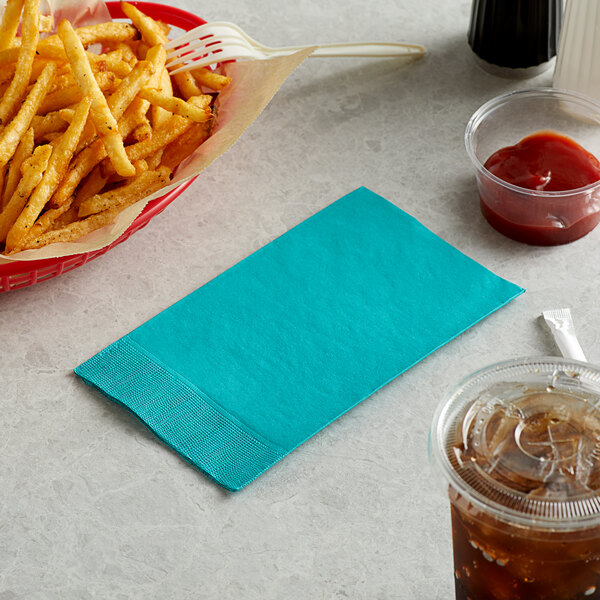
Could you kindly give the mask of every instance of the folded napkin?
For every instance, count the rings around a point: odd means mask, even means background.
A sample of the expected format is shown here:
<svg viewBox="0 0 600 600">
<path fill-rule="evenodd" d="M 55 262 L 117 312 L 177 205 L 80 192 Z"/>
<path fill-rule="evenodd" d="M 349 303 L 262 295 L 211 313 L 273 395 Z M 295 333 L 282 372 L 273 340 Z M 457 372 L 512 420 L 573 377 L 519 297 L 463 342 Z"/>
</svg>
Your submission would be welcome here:
<svg viewBox="0 0 600 600">
<path fill-rule="evenodd" d="M 239 490 L 324 427 L 417 362 L 525 290 L 498 277 L 433 234 L 412 217 L 370 190 L 361 188 L 336 201 L 114 343 L 75 369 L 78 376 L 133 412 L 156 435 L 196 467 L 229 490 Z"/>
</svg>

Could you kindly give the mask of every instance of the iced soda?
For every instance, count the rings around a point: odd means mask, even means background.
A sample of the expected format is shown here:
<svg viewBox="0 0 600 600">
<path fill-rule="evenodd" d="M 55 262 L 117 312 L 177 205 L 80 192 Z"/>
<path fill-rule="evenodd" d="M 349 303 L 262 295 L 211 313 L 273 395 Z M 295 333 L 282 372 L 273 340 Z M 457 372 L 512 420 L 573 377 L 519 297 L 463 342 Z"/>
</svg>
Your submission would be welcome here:
<svg viewBox="0 0 600 600">
<path fill-rule="evenodd" d="M 431 434 L 431 452 L 446 481 L 450 499 L 454 555 L 456 600 L 600 600 L 600 370 L 587 364 L 553 358 L 519 360 L 492 366 L 473 375 L 452 391 L 437 411 Z"/>
</svg>

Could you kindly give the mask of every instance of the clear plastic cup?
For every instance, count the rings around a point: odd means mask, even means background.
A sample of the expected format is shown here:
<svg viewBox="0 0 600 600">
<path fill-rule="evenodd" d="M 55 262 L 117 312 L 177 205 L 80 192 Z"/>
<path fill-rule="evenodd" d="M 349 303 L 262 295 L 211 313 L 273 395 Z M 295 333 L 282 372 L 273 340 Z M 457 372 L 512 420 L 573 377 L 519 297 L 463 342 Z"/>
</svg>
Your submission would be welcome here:
<svg viewBox="0 0 600 600">
<path fill-rule="evenodd" d="M 478 371 L 464 380 L 446 396 L 436 411 L 430 434 L 430 455 L 450 497 L 454 556 L 456 600 L 600 600 L 600 370 L 585 363 L 554 358 L 533 358 L 503 362 Z"/>
<path fill-rule="evenodd" d="M 540 131 L 551 131 L 570 138 L 600 160 L 600 102 L 574 92 L 549 88 L 537 88 L 508 93 L 488 101 L 475 112 L 468 123 L 465 134 L 466 150 L 475 168 L 481 211 L 492 227 L 514 240 L 537 245 L 554 245 L 568 243 L 582 237 L 594 229 L 600 220 L 600 181 L 580 188 L 563 191 L 542 191 L 526 189 L 504 181 L 487 170 L 484 165 L 489 157 L 499 149 L 516 144 L 527 136 Z"/>
</svg>

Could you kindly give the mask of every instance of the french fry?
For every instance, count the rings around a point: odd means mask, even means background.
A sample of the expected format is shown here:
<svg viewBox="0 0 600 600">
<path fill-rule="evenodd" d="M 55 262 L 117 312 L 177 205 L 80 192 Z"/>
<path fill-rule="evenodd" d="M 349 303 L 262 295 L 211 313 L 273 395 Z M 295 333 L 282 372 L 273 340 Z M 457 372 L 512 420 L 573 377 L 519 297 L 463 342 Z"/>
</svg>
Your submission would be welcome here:
<svg viewBox="0 0 600 600">
<path fill-rule="evenodd" d="M 16 64 L 12 64 L 4 66 L 0 71 L 0 85 L 5 86 L 1 93 L 3 94 L 6 90 L 10 84 L 10 82 L 14 76 L 15 71 L 16 67 Z"/>
<path fill-rule="evenodd" d="M 148 156 L 165 146 L 184 133 L 192 124 L 189 120 L 174 114 L 164 127 L 154 131 L 152 137 L 148 139 L 129 146 L 125 149 L 130 160 L 134 161 Z"/>
<path fill-rule="evenodd" d="M 62 133 L 57 131 L 58 132 L 49 132 L 44 135 L 41 141 L 44 143 L 50 143 L 52 146 L 62 135 Z"/>
<path fill-rule="evenodd" d="M 90 111 L 92 99 L 86 96 L 78 105 L 73 120 L 54 148 L 41 181 L 32 194 L 24 208 L 7 235 L 6 244 L 6 250 L 10 251 L 16 248 L 26 236 L 48 201 L 58 186 L 66 171 Z"/>
<path fill-rule="evenodd" d="M 15 38 L 19 40 L 19 45 L 10 47 L 0 51 L 0 67 L 5 67 L 13 65 L 17 62 L 21 49 L 20 38 Z M 61 47 L 53 46 L 46 50 L 42 49 L 39 53 L 36 47 L 36 60 L 40 59 L 45 60 L 66 61 L 66 55 Z"/>
<path fill-rule="evenodd" d="M 68 127 L 68 121 L 61 114 L 62 111 L 54 111 L 42 116 L 38 115 L 34 116 L 31 122 L 31 128 L 33 129 L 35 142 L 37 145 L 45 135 L 52 132 L 62 132 Z"/>
<path fill-rule="evenodd" d="M 15 190 L 22 175 L 21 168 L 25 160 L 29 158 L 32 154 L 34 149 L 34 133 L 31 127 L 26 133 L 20 142 L 10 163 L 5 181 L 2 199 L 2 207 L 7 205 Z"/>
<path fill-rule="evenodd" d="M 152 72 L 150 63 L 142 61 L 130 73 L 118 86 L 107 99 L 107 103 L 110 110 L 114 117 L 119 120 L 117 123 L 118 130 L 122 137 L 126 137 L 123 133 L 120 119 L 125 111 L 132 102 L 136 100 L 135 96 L 140 87 L 148 79 Z M 76 154 L 80 152 L 90 144 L 97 136 L 97 132 L 92 119 L 90 117 L 85 127 L 76 150 Z M 70 120 L 66 110 L 61 112 L 65 119 Z M 105 155 L 98 159 L 101 160 Z"/>
<path fill-rule="evenodd" d="M 107 52 L 102 55 L 104 60 L 110 63 L 124 60 L 123 59 L 123 50 L 118 47 L 113 50 Z"/>
<path fill-rule="evenodd" d="M 191 74 L 199 85 L 217 91 L 221 91 L 228 86 L 232 78 L 219 74 L 208 68 L 192 69 Z"/>
<path fill-rule="evenodd" d="M 75 31 L 83 46 L 86 47 L 98 43 L 106 44 L 124 42 L 136 39 L 138 37 L 138 33 L 132 25 L 126 23 L 114 22 L 107 22 L 78 28 Z"/>
<path fill-rule="evenodd" d="M 84 47 L 87 47 L 97 43 L 106 44 L 124 42 L 137 38 L 138 34 L 135 28 L 131 24 L 116 22 L 106 22 L 88 26 L 80 27 L 74 30 Z M 54 52 L 56 48 L 62 48 L 62 44 L 59 36 L 54 34 L 40 41 L 38 45 L 38 51 L 44 55 L 45 52 Z"/>
<path fill-rule="evenodd" d="M 62 180 L 51 198 L 50 205 L 53 207 L 58 207 L 66 203 L 70 197 L 74 194 L 75 190 L 80 183 L 94 168 L 98 163 L 106 157 L 106 150 L 101 140 L 97 140 L 78 154 L 73 161 L 66 175 Z"/>
<path fill-rule="evenodd" d="M 144 41 L 151 47 L 159 44 L 163 44 L 168 41 L 168 37 L 159 23 L 143 13 L 133 5 L 126 2 L 121 2 L 121 8 L 126 15 L 130 18 L 133 24 L 140 32 Z M 193 77 L 189 72 L 183 72 L 172 76 L 185 99 L 202 94 Z"/>
<path fill-rule="evenodd" d="M 191 154 L 209 137 L 212 126 L 212 122 L 197 123 L 192 126 L 180 136 L 166 146 L 161 157 L 161 164 L 165 165 L 173 170 L 186 158 Z"/>
<path fill-rule="evenodd" d="M 6 178 L 8 169 L 8 165 L 4 164 L 1 168 L 0 166 L 0 199 L 3 195 L 4 191 L 6 182 Z M 3 204 L 0 200 L 0 210 L 2 209 L 3 205 Z"/>
<path fill-rule="evenodd" d="M 199 108 L 205 109 L 210 107 L 213 101 L 213 96 L 209 94 L 202 94 L 202 95 L 191 97 L 187 102 Z"/>
<path fill-rule="evenodd" d="M 17 61 L 20 49 L 21 48 L 15 47 L 11 47 L 0 51 L 0 66 L 4 67 L 12 65 Z"/>
<path fill-rule="evenodd" d="M 133 204 L 143 197 L 156 191 L 168 182 L 170 175 L 170 170 L 161 167 L 158 171 L 151 172 L 147 171 L 137 177 L 138 182 L 142 179 L 146 179 L 146 187 L 140 190 L 140 186 L 134 186 L 135 180 L 126 186 L 119 188 L 122 192 L 121 196 L 117 197 L 118 204 L 100 212 L 92 214 L 86 218 L 74 222 L 60 229 L 52 230 L 32 240 L 28 240 L 25 248 L 36 248 L 53 243 L 68 242 L 77 240 L 91 232 L 108 225 L 113 222 L 121 210 Z"/>
<path fill-rule="evenodd" d="M 96 59 L 96 62 L 104 62 L 106 69 L 112 72 L 121 79 L 125 77 L 131 70 L 133 66 L 123 59 L 123 51 L 120 47 L 116 49 L 101 55 L 101 60 Z M 94 60 L 89 56 L 92 67 L 94 64 Z M 122 45 L 128 47 L 127 43 Z"/>
<path fill-rule="evenodd" d="M 100 165 L 97 165 L 85 179 L 75 193 L 74 205 L 78 211 L 79 205 L 85 200 L 101 192 L 109 179 L 103 175 Z"/>
<path fill-rule="evenodd" d="M 189 71 L 177 73 L 172 76 L 181 94 L 186 100 L 192 97 L 202 95 L 203 92 L 196 82 L 193 76 Z"/>
<path fill-rule="evenodd" d="M 126 184 L 113 190 L 93 196 L 84 201 L 79 204 L 78 217 L 84 217 L 118 207 L 132 204 L 162 187 L 169 179 L 171 171 L 166 167 L 161 167 L 155 171 L 142 171 Z"/>
<path fill-rule="evenodd" d="M 146 108 L 147 102 L 139 98 L 135 98 L 118 122 L 119 131 L 123 139 L 125 139 L 140 125 L 148 122 L 146 115 Z"/>
<path fill-rule="evenodd" d="M 55 218 L 51 228 L 55 230 L 63 228 L 77 220 L 77 207 L 72 204 L 71 205 L 68 210 L 63 213 Z"/>
<path fill-rule="evenodd" d="M 49 145 L 44 145 L 36 148 L 32 156 L 27 159 L 23 165 L 23 175 L 15 191 L 9 201 L 0 214 L 0 241 L 4 241 L 11 228 L 27 202 L 30 195 L 34 189 L 41 181 L 49 160 L 52 150 Z"/>
<path fill-rule="evenodd" d="M 122 56 L 122 60 L 131 65 L 132 67 L 138 60 L 138 59 L 135 53 L 129 44 L 123 43 L 119 43 L 116 49 L 121 51 Z"/>
<path fill-rule="evenodd" d="M 56 67 L 53 63 L 49 63 L 44 69 L 34 86 L 27 96 L 18 113 L 13 119 L 2 131 L 0 135 L 0 166 L 6 164 L 13 155 L 20 140 L 29 127 L 33 117 L 36 113 L 52 82 L 56 71 Z"/>
<path fill-rule="evenodd" d="M 54 20 L 52 16 L 46 15 L 40 15 L 39 28 L 40 33 L 47 33 L 53 30 L 54 24 Z"/>
<path fill-rule="evenodd" d="M 62 74 L 69 73 L 71 72 L 71 68 L 65 53 L 65 57 L 64 61 L 54 61 L 57 65 L 57 76 Z M 42 60 L 47 60 L 45 59 L 39 59 Z"/>
<path fill-rule="evenodd" d="M 129 17 L 136 28 L 140 31 L 143 40 L 150 46 L 150 50 L 155 47 L 162 47 L 168 40 L 167 36 L 158 23 L 149 17 L 145 15 L 134 6 L 125 2 L 121 2 L 121 8 L 125 14 Z M 153 62 L 157 71 L 162 67 L 158 86 L 154 81 L 153 86 L 163 93 L 169 95 L 173 95 L 173 90 L 170 77 L 167 70 L 164 66 L 166 59 L 166 51 L 163 58 L 159 51 L 148 59 Z M 162 109 L 158 110 L 154 110 L 152 114 L 152 120 L 154 128 L 158 129 L 167 122 L 171 115 Z"/>
<path fill-rule="evenodd" d="M 155 87 L 158 91 L 166 95 L 173 96 L 173 88 L 170 76 L 166 67 L 163 67 L 158 85 Z M 166 111 L 160 107 L 155 107 L 152 112 L 153 125 L 155 129 L 158 129 L 164 125 L 171 117 L 172 113 Z"/>
<path fill-rule="evenodd" d="M 133 163 L 136 170 L 136 177 L 140 175 L 141 173 L 146 172 L 149 170 L 148 163 L 143 159 L 139 159 Z"/>
<path fill-rule="evenodd" d="M 54 113 L 49 113 L 52 114 L 56 114 L 67 123 L 69 123 L 73 120 L 75 109 L 73 108 L 66 108 L 58 110 Z M 43 117 L 35 117 L 38 118 L 45 118 Z"/>
<path fill-rule="evenodd" d="M 144 41 L 151 47 L 160 44 L 165 44 L 168 40 L 167 35 L 158 23 L 150 17 L 145 14 L 132 4 L 125 2 L 120 2 L 121 9 L 132 22 L 133 26 L 139 31 Z"/>
<path fill-rule="evenodd" d="M 95 126 L 91 118 L 89 116 L 74 153 L 76 155 L 78 154 L 90 145 L 97 137 Z M 60 116 L 68 123 L 72 122 L 74 114 L 74 109 L 68 108 L 57 111 Z"/>
<path fill-rule="evenodd" d="M 172 95 L 172 88 L 168 74 L 165 68 L 166 58 L 166 51 L 163 45 L 156 45 L 149 49 L 146 55 L 146 59 L 150 61 L 154 68 L 154 73 L 147 86 L 153 88 L 160 92 L 164 90 L 167 94 Z M 160 128 L 170 117 L 171 113 L 158 106 L 154 105 L 151 108 L 152 126 L 156 129 Z M 162 83 L 164 77 L 164 86 Z"/>
<path fill-rule="evenodd" d="M 201 108 L 191 103 L 172 96 L 168 96 L 148 87 L 144 87 L 139 92 L 139 97 L 148 101 L 153 105 L 156 105 L 172 113 L 196 122 L 204 122 L 210 119 L 212 115 L 210 108 Z"/>
<path fill-rule="evenodd" d="M 149 51 L 150 47 L 145 41 L 141 40 L 142 41 L 137 42 L 136 46 L 134 47 L 136 56 L 138 60 L 145 60 L 147 56 L 147 52 Z"/>
<path fill-rule="evenodd" d="M 39 38 L 39 6 L 40 0 L 25 0 L 23 9 L 22 34 L 23 42 L 19 51 L 15 72 L 14 76 L 9 87 L 4 94 L 0 103 L 0 124 L 5 125 L 18 110 L 18 106 L 25 96 L 31 73 L 34 59 L 36 55 L 36 49 Z"/>
<path fill-rule="evenodd" d="M 21 15 L 23 4 L 23 0 L 7 0 L 6 4 L 0 25 L 0 51 L 9 48 L 16 35 Z"/>
<path fill-rule="evenodd" d="M 36 51 L 38 56 L 47 59 L 58 61 L 66 61 L 66 55 L 64 49 L 58 45 L 51 44 L 38 46 Z"/>
<path fill-rule="evenodd" d="M 86 123 L 77 146 L 74 154 L 78 154 L 90 145 L 97 137 L 97 133 L 96 128 L 92 119 L 89 115 Z"/>
<path fill-rule="evenodd" d="M 33 63 L 31 75 L 29 82 L 30 85 L 36 84 L 35 83 L 45 67 L 50 61 L 45 59 L 37 58 L 37 56 Z M 57 77 L 60 69 L 58 64 L 56 64 L 57 69 L 56 71 Z"/>
<path fill-rule="evenodd" d="M 118 207 L 113 209 L 94 215 L 82 220 L 78 220 L 60 229 L 51 230 L 40 236 L 32 240 L 28 240 L 26 245 L 20 249 L 35 249 L 52 243 L 71 242 L 77 240 L 91 232 L 108 225 L 114 221 L 122 208 Z"/>
<path fill-rule="evenodd" d="M 55 91 L 48 94 L 41 105 L 38 110 L 38 114 L 44 114 L 65 108 L 77 103 L 86 95 L 77 83 L 72 85 Z M 92 72 L 92 77 L 99 89 L 103 91 L 110 90 L 114 85 L 117 79 L 113 73 L 109 72 L 100 72 L 95 74 L 96 78 Z"/>
<path fill-rule="evenodd" d="M 132 68 L 130 64 L 123 60 L 115 61 L 107 62 L 107 69 L 114 73 L 118 78 L 123 79 L 131 72 Z"/>
<path fill-rule="evenodd" d="M 167 38 L 171 30 L 171 26 L 167 23 L 161 21 L 157 21 L 158 25 L 162 31 Z"/>
<path fill-rule="evenodd" d="M 124 145 L 118 131 L 117 121 L 110 111 L 107 102 L 94 77 L 88 61 L 87 60 L 81 42 L 68 21 L 62 20 L 58 27 L 58 32 L 70 61 L 73 73 L 84 95 L 92 99 L 91 115 L 98 133 L 103 140 L 109 157 L 117 173 L 123 176 L 131 176 L 135 174 L 135 169 L 126 155 Z"/>
<path fill-rule="evenodd" d="M 117 88 L 110 96 L 107 101 L 108 107 L 114 117 L 118 120 L 124 113 L 140 90 L 148 81 L 153 74 L 153 67 L 151 62 L 147 61 L 140 61 L 135 65 L 131 71 L 121 82 Z"/>
<path fill-rule="evenodd" d="M 43 212 L 33 225 L 24 239 L 22 239 L 17 247 L 12 249 L 18 249 L 27 245 L 29 240 L 37 238 L 45 233 L 49 230 L 55 228 L 55 224 L 58 218 L 60 217 L 70 209 L 73 200 L 72 196 L 69 201 L 56 208 L 51 208 Z"/>
<path fill-rule="evenodd" d="M 160 166 L 163 155 L 165 149 L 161 148 L 146 158 L 147 165 L 149 170 L 156 170 Z M 176 167 L 170 167 L 172 171 Z"/>
<path fill-rule="evenodd" d="M 149 120 L 145 116 L 139 125 L 133 130 L 132 135 L 136 142 L 140 142 L 148 140 L 152 137 L 153 131 L 152 127 Z"/>
<path fill-rule="evenodd" d="M 50 94 L 58 90 L 62 90 L 63 88 L 76 86 L 76 83 L 71 73 L 67 72 L 60 75 L 57 75 L 50 90 Z"/>
</svg>

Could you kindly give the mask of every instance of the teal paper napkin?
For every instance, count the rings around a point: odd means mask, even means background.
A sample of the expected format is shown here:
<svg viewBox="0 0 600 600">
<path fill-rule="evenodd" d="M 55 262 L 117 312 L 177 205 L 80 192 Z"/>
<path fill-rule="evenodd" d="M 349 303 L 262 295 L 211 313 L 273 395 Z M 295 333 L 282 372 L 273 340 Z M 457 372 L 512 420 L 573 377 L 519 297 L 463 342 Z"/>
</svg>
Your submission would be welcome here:
<svg viewBox="0 0 600 600">
<path fill-rule="evenodd" d="M 81 378 L 133 412 L 170 447 L 225 488 L 239 490 L 324 427 L 429 354 L 523 292 L 522 288 L 498 277 L 429 231 L 410 215 L 364 187 L 336 201 L 114 343 L 75 369 Z"/>
</svg>

